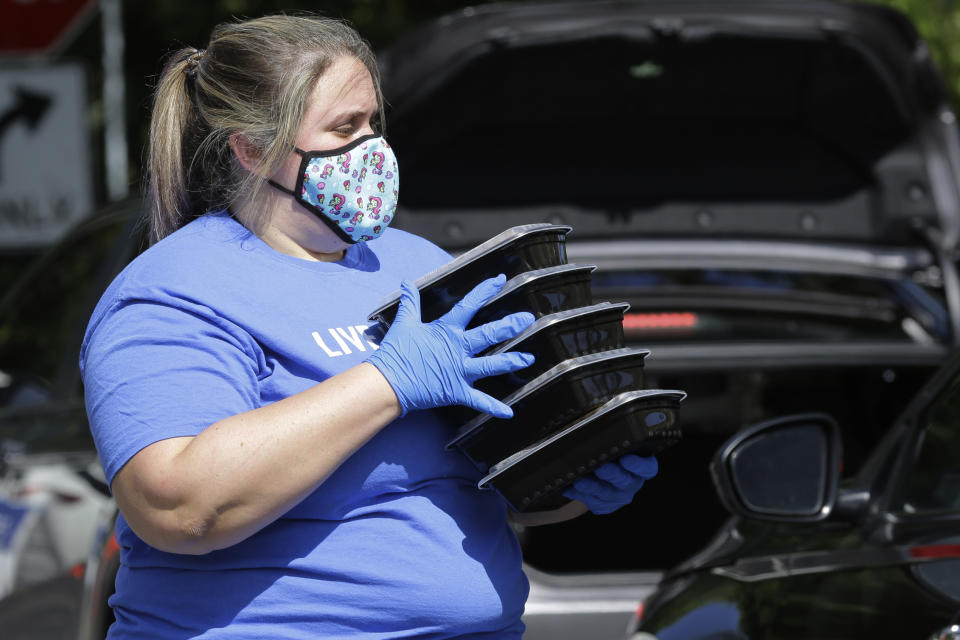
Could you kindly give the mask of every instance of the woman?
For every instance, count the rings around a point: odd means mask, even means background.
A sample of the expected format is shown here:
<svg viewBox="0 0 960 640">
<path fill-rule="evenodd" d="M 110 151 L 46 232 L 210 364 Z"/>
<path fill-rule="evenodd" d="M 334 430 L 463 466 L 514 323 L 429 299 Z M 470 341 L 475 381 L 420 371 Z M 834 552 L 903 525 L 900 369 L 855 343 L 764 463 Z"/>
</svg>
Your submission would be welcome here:
<svg viewBox="0 0 960 640">
<path fill-rule="evenodd" d="M 117 580 L 111 638 L 520 637 L 527 585 L 504 503 L 495 493 L 476 489 L 477 472 L 458 454 L 444 450 L 450 431 L 429 409 L 456 403 L 508 417 L 510 408 L 471 387 L 476 378 L 517 370 L 533 361 L 527 353 L 473 359 L 475 352 L 520 333 L 533 319 L 523 312 L 466 332 L 464 328 L 478 308 L 502 287 L 503 276 L 481 283 L 443 319 L 422 324 L 417 291 L 407 283 L 451 259 L 427 241 L 388 227 L 396 204 L 396 164 L 389 146 L 375 131 L 383 116 L 377 71 L 371 50 L 351 28 L 337 21 L 313 17 L 273 16 L 217 27 L 206 50 L 183 50 L 172 57 L 158 82 L 151 129 L 150 183 L 152 247 L 130 264 L 108 289 L 91 318 L 81 356 L 91 428 L 121 515 L 116 528 L 123 561 Z M 580 482 L 560 512 L 526 515 L 531 525 L 624 505 L 656 469 L 654 460 L 632 456 Z M 404 297 L 397 320 L 380 342 L 367 330 L 366 314 L 402 284 Z"/>
</svg>

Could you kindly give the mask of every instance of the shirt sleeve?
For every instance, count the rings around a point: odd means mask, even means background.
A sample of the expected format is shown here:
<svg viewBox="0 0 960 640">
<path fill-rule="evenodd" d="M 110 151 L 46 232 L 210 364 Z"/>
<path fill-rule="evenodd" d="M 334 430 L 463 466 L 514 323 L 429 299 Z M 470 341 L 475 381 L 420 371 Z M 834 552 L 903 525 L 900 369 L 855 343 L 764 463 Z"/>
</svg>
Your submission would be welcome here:
<svg viewBox="0 0 960 640">
<path fill-rule="evenodd" d="M 259 374 L 262 369 L 262 355 L 255 343 L 245 332 L 201 305 L 174 299 L 168 300 L 127 300 L 116 302 L 91 326 L 81 352 L 81 368 L 85 389 L 85 400 L 91 430 L 109 484 L 118 470 L 143 448 L 160 440 L 182 436 L 194 436 L 214 422 L 260 406 Z"/>
</svg>

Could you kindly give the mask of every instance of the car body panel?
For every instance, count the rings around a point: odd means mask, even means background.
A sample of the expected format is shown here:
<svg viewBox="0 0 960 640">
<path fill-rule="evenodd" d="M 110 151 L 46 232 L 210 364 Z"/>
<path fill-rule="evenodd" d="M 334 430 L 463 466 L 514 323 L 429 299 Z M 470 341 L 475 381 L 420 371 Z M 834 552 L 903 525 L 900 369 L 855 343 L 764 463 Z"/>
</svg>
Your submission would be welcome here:
<svg viewBox="0 0 960 640">
<path fill-rule="evenodd" d="M 711 638 L 730 631 L 730 618 L 708 607 L 723 602 L 727 613 L 734 611 L 739 638 L 865 638 L 930 634 L 950 623 L 960 606 L 960 505 L 950 484 L 960 472 L 954 455 L 960 444 L 960 422 L 954 420 L 960 383 L 960 349 L 953 354 L 907 406 L 857 476 L 841 488 L 839 509 L 824 522 L 802 525 L 773 524 L 734 517 L 707 548 L 670 571 L 655 593 L 646 600 L 639 630 L 663 640 L 676 637 L 676 629 L 684 627 L 684 638 Z M 936 435 L 934 458 L 922 457 L 925 442 Z M 683 622 L 696 619 L 695 633 Z M 929 507 L 921 500 L 933 495 Z M 934 478 L 935 485 L 926 484 L 926 478 Z"/>
</svg>

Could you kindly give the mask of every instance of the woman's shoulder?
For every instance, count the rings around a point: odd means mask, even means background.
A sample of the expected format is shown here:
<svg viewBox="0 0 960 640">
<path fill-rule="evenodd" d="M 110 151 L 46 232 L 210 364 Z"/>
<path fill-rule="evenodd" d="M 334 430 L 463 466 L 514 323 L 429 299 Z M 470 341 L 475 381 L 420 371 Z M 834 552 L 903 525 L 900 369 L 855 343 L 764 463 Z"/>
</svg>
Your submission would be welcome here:
<svg viewBox="0 0 960 640">
<path fill-rule="evenodd" d="M 225 262 L 231 262 L 241 259 L 243 243 L 251 236 L 251 232 L 227 214 L 207 214 L 192 221 L 148 248 L 131 262 L 122 273 L 129 280 L 158 277 L 168 281 L 174 280 L 179 276 L 188 276 L 202 270 L 216 269 Z"/>
<path fill-rule="evenodd" d="M 244 275 L 244 241 L 250 234 L 240 224 L 228 217 L 209 214 L 191 222 L 150 247 L 135 258 L 118 274 L 104 292 L 89 319 L 85 343 L 95 329 L 120 310 L 134 305 L 142 309 L 175 308 L 192 314 L 217 316 L 222 293 L 242 283 Z"/>
<path fill-rule="evenodd" d="M 228 216 L 209 214 L 193 221 L 151 246 L 131 261 L 114 279 L 103 295 L 99 308 L 127 299 L 154 300 L 179 292 L 188 297 L 192 297 L 204 288 L 217 287 L 219 281 L 228 278 L 234 281 L 243 269 L 243 242 L 251 234 L 244 227 Z"/>
</svg>

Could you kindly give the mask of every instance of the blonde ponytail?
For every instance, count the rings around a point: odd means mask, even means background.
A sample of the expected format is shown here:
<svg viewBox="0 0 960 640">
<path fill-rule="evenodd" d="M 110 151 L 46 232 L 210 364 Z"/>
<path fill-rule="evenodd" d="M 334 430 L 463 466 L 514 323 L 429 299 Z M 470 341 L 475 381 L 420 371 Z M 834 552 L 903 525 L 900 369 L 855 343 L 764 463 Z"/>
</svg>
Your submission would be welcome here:
<svg viewBox="0 0 960 640">
<path fill-rule="evenodd" d="M 189 194 L 188 168 L 195 149 L 190 149 L 189 138 L 194 138 L 193 131 L 200 124 L 189 96 L 190 84 L 194 81 L 188 74 L 196 49 L 182 49 L 171 56 L 161 74 L 155 93 L 150 130 L 148 199 L 151 205 L 150 217 L 151 221 L 150 235 L 153 242 L 158 240 L 180 227 L 193 208 Z"/>
</svg>

